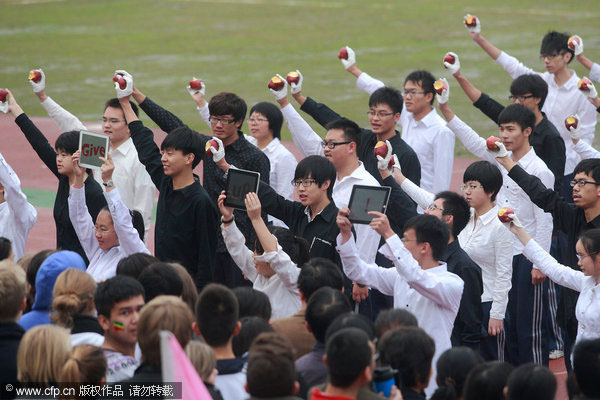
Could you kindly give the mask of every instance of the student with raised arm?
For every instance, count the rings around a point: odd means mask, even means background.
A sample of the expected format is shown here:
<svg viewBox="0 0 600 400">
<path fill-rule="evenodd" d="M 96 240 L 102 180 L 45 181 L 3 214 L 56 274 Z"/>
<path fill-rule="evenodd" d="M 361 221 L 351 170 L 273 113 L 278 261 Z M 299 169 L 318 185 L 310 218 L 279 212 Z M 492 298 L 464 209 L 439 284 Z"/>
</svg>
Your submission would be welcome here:
<svg viewBox="0 0 600 400">
<path fill-rule="evenodd" d="M 578 153 L 582 160 L 597 158 L 600 158 L 600 152 L 594 148 L 589 144 L 581 139 L 581 132 L 580 127 L 578 125 L 569 127 L 570 136 L 574 146 L 574 150 Z M 574 115 L 567 118 L 574 118 L 577 122 L 579 119 L 578 115 Z"/>
<path fill-rule="evenodd" d="M 223 218 L 221 227 L 225 243 L 231 256 L 246 278 L 252 282 L 255 289 L 264 292 L 269 297 L 272 308 L 272 319 L 292 317 L 302 306 L 297 284 L 300 268 L 308 259 L 308 245 L 305 240 L 296 236 L 288 229 L 277 227 L 268 228 L 261 216 L 261 203 L 256 193 L 248 193 L 245 198 L 246 210 L 257 236 L 257 241 L 254 252 L 245 247 L 243 236 L 236 225 L 233 216 L 233 209 L 224 205 L 226 195 L 224 190 L 217 201 Z"/>
<path fill-rule="evenodd" d="M 116 275 L 116 268 L 119 261 L 123 258 L 135 253 L 151 254 L 143 242 L 144 234 L 143 218 L 138 211 L 130 211 L 122 200 L 118 189 L 112 180 L 114 165 L 110 152 L 106 158 L 101 157 L 103 164 L 101 168 L 101 174 L 106 190 L 104 194 L 108 205 L 101 210 L 97 217 L 95 225 L 86 206 L 85 192 L 83 188 L 83 177 L 84 169 L 79 166 L 80 153 L 78 149 L 72 156 L 75 178 L 68 201 L 70 218 L 76 233 L 83 248 L 90 261 L 87 271 L 97 282 L 101 282 Z"/>
<path fill-rule="evenodd" d="M 130 132 L 118 99 L 114 98 L 108 100 L 104 106 L 104 113 L 102 117 L 102 132 L 110 137 L 110 153 L 113 158 L 115 169 L 113 176 L 114 183 L 119 189 L 122 200 L 129 209 L 139 211 L 144 218 L 145 234 L 146 239 L 150 227 L 155 195 L 155 188 L 146 170 L 140 162 L 134 145 L 130 137 Z M 45 73 L 40 69 L 41 78 L 37 83 L 32 80 L 29 81 L 43 108 L 62 131 L 81 130 L 90 130 L 75 116 L 65 109 L 46 94 Z M 94 178 L 101 186 L 103 182 L 100 170 L 93 170 Z M 138 114 L 137 107 L 132 103 L 133 110 Z"/>
<path fill-rule="evenodd" d="M 77 151 L 79 144 L 79 131 L 64 132 L 57 138 L 54 150 L 43 134 L 33 123 L 17 103 L 13 95 L 9 91 L 8 106 L 10 112 L 15 118 L 15 122 L 20 128 L 36 153 L 58 180 L 58 186 L 54 205 L 53 214 L 56 226 L 56 247 L 65 250 L 71 250 L 77 252 L 84 260 L 87 266 L 89 262 L 69 218 L 68 199 L 71 187 L 75 181 L 76 173 L 72 163 L 72 155 Z M 91 170 L 85 170 L 83 177 L 85 189 L 86 204 L 93 221 L 95 220 L 100 210 L 107 205 L 100 186 L 93 178 Z"/>
<path fill-rule="evenodd" d="M 586 69 L 590 70 L 589 78 L 594 81 L 600 82 L 600 65 L 594 62 L 589 59 L 583 54 L 584 46 L 582 38 L 578 35 L 574 35 L 575 40 L 572 42 L 574 47 L 574 56 Z"/>
</svg>

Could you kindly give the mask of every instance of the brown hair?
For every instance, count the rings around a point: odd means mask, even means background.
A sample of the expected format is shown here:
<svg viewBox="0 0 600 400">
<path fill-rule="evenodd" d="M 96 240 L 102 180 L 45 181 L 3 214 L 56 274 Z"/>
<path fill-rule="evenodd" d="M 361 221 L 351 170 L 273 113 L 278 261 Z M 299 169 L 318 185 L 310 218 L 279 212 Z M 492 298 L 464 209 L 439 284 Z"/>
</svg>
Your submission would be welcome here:
<svg viewBox="0 0 600 400">
<path fill-rule="evenodd" d="M 22 304 L 27 294 L 27 285 L 25 272 L 16 264 L 10 260 L 5 260 L 0 263 L 0 322 L 15 322 L 20 313 Z"/>
<path fill-rule="evenodd" d="M 185 352 L 187 356 L 202 380 L 206 382 L 210 377 L 216 365 L 216 358 L 213 349 L 206 344 L 199 341 L 190 341 L 185 348 Z"/>
<path fill-rule="evenodd" d="M 42 383 L 47 384 L 59 382 L 60 373 L 63 366 L 68 359 L 71 347 L 70 336 L 67 330 L 61 327 L 54 325 L 47 324 L 34 327 L 27 331 L 23 337 L 20 343 L 17 356 L 18 378 L 21 383 Z"/>
<path fill-rule="evenodd" d="M 104 352 L 101 348 L 88 344 L 81 344 L 73 348 L 69 356 L 62 369 L 60 377 L 60 382 L 66 382 L 70 383 L 83 382 L 94 384 L 98 384 L 106 377 L 107 369 L 107 361 Z"/>
<path fill-rule="evenodd" d="M 74 315 L 81 314 L 88 306 L 90 299 L 93 300 L 97 286 L 93 278 L 87 272 L 72 268 L 68 268 L 59 275 L 54 286 L 52 306 L 54 312 L 51 319 L 57 324 L 66 328 L 72 327 Z"/>
<path fill-rule="evenodd" d="M 183 282 L 182 300 L 189 306 L 193 314 L 198 297 L 198 291 L 192 277 L 189 273 L 185 267 L 178 263 L 170 263 L 170 265 L 176 269 Z"/>
<path fill-rule="evenodd" d="M 296 378 L 294 349 L 288 339 L 276 333 L 266 333 L 259 334 L 250 347 L 247 368 L 247 385 L 249 394 L 254 397 L 266 398 L 288 396 L 293 394 Z"/>
</svg>

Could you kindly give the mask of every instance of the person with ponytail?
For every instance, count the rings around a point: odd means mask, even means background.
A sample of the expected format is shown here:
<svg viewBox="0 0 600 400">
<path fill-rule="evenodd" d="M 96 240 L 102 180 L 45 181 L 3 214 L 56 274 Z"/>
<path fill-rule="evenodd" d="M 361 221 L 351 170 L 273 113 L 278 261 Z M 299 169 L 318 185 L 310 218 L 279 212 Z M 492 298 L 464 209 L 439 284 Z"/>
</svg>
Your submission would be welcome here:
<svg viewBox="0 0 600 400">
<path fill-rule="evenodd" d="M 244 246 L 245 241 L 242 233 L 236 226 L 233 215 L 233 209 L 224 205 L 226 195 L 224 190 L 218 198 L 218 203 L 222 216 L 222 223 L 221 227 L 224 241 L 229 253 L 244 275 L 252 282 L 255 289 L 263 292 L 269 297 L 272 307 L 272 319 L 285 318 L 292 316 L 302 308 L 297 282 L 301 266 L 308 261 L 309 253 L 308 244 L 304 239 L 297 237 L 288 229 L 277 227 L 267 227 L 261 216 L 261 203 L 256 193 L 247 193 L 245 200 L 246 210 L 257 236 L 254 253 Z"/>
<path fill-rule="evenodd" d="M 74 346 L 81 344 L 90 344 L 96 346 L 101 346 L 104 341 L 103 331 L 96 317 L 96 310 L 94 302 L 94 297 L 97 286 L 93 278 L 86 272 L 72 268 L 68 268 L 59 275 L 54 286 L 52 306 L 53 312 L 51 319 L 55 324 L 70 330 L 71 334 L 71 344 Z"/>
<path fill-rule="evenodd" d="M 481 356 L 468 347 L 454 347 L 443 353 L 438 360 L 436 366 L 437 374 L 436 379 L 439 386 L 429 400 L 457 400 L 462 399 L 462 394 L 466 379 L 470 371 L 475 367 L 483 362 Z"/>
<path fill-rule="evenodd" d="M 106 383 L 107 361 L 103 350 L 99 347 L 88 344 L 82 344 L 73 347 L 69 356 L 62 369 L 60 376 L 60 382 L 73 384 L 76 383 L 83 383 L 97 385 L 101 385 Z"/>
</svg>

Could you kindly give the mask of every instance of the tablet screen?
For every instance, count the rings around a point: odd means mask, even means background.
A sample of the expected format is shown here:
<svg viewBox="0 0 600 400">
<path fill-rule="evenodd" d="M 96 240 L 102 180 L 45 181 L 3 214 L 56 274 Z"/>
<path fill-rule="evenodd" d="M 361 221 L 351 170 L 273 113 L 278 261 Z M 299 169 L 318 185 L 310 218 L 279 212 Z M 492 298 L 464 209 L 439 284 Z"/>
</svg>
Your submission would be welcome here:
<svg viewBox="0 0 600 400">
<path fill-rule="evenodd" d="M 228 172 L 226 190 L 226 198 L 224 204 L 226 206 L 244 210 L 246 209 L 244 200 L 248 192 L 257 192 L 260 178 L 260 173 L 252 171 L 230 168 Z"/>
<path fill-rule="evenodd" d="M 391 187 L 380 187 L 360 185 L 354 185 L 349 204 L 350 213 L 349 218 L 352 223 L 363 224 L 368 224 L 374 217 L 368 214 L 369 211 L 377 211 L 383 213 L 385 213 L 391 190 Z"/>
</svg>

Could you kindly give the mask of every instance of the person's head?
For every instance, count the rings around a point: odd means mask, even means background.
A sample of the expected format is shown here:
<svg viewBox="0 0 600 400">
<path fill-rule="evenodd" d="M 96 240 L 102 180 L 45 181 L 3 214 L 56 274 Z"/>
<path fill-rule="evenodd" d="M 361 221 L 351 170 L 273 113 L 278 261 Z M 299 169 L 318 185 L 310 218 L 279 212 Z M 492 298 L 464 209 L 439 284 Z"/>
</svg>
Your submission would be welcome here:
<svg viewBox="0 0 600 400">
<path fill-rule="evenodd" d="M 209 109 L 211 128 L 214 135 L 223 141 L 226 146 L 238 138 L 238 132 L 243 122 L 246 115 L 247 107 L 245 101 L 234 93 L 222 92 L 212 97 L 208 105 Z"/>
<path fill-rule="evenodd" d="M 79 149 L 79 138 L 80 134 L 79 131 L 68 131 L 60 134 L 55 143 L 57 169 L 59 174 L 64 175 L 69 175 L 73 173 L 73 168 L 72 155 Z"/>
<path fill-rule="evenodd" d="M 12 244 L 10 240 L 4 237 L 0 237 L 0 261 L 7 259 L 8 259 L 12 260 L 14 256 L 13 253 L 12 248 Z"/>
<path fill-rule="evenodd" d="M 415 114 L 421 113 L 426 110 L 430 110 L 435 98 L 435 91 L 433 86 L 436 79 L 429 71 L 421 70 L 411 72 L 406 78 L 404 85 L 404 100 L 407 111 L 411 112 Z"/>
<path fill-rule="evenodd" d="M 6 260 L 0 263 L 0 323 L 13 322 L 17 321 L 25 309 L 27 296 L 27 284 L 25 272 L 12 261 Z"/>
<path fill-rule="evenodd" d="M 112 147 L 116 147 L 124 142 L 130 137 L 130 133 L 126 119 L 121 105 L 118 98 L 112 98 L 105 103 L 103 116 L 102 119 L 102 126 L 103 132 L 109 136 Z M 138 107 L 130 100 L 130 104 L 136 116 L 139 115 Z"/>
<path fill-rule="evenodd" d="M 578 264 L 585 276 L 590 276 L 595 277 L 597 281 L 600 276 L 600 228 L 596 228 L 587 230 L 581 233 L 575 247 L 577 258 L 578 256 Z"/>
<path fill-rule="evenodd" d="M 27 330 L 20 343 L 17 355 L 18 380 L 24 384 L 31 383 L 44 384 L 46 385 L 59 382 L 61 369 L 69 357 L 71 346 L 71 342 L 69 332 L 65 329 L 56 325 L 46 324 L 37 326 Z"/>
<path fill-rule="evenodd" d="M 119 246 L 119 239 L 115 230 L 111 213 L 107 206 L 106 206 L 101 209 L 96 218 L 94 230 L 95 236 L 99 246 L 103 250 L 108 250 L 114 247 Z"/>
<path fill-rule="evenodd" d="M 181 126 L 171 131 L 165 138 L 161 144 L 161 161 L 163 166 L 163 170 L 165 174 L 172 177 L 177 176 L 183 173 L 191 172 L 200 162 L 203 154 L 202 141 L 199 134 L 195 131 L 186 126 Z"/>
<path fill-rule="evenodd" d="M 37 310 L 44 310 L 49 309 L 52 303 L 54 286 L 59 275 L 68 268 L 74 268 L 82 271 L 86 271 L 86 266 L 84 261 L 79 254 L 72 251 L 63 250 L 53 253 L 44 260 L 37 273 L 35 282 L 36 290 L 35 298 L 33 308 Z"/>
<path fill-rule="evenodd" d="M 259 317 L 266 321 L 270 320 L 272 312 L 272 307 L 268 296 L 263 292 L 248 286 L 240 286 L 233 289 L 233 292 L 237 300 L 238 306 L 238 318 L 241 319 L 245 317 Z"/>
<path fill-rule="evenodd" d="M 502 186 L 503 180 L 502 174 L 497 166 L 487 161 L 483 160 L 474 162 L 467 167 L 463 175 L 463 185 L 462 189 L 465 194 L 465 197 L 470 206 L 476 209 L 495 201 L 496 197 Z"/>
<path fill-rule="evenodd" d="M 412 255 L 414 259 L 420 262 L 430 258 L 438 262 L 444 254 L 449 240 L 449 232 L 447 224 L 432 215 L 419 215 L 412 218 L 405 223 L 403 239 L 404 245 Z"/>
<path fill-rule="evenodd" d="M 103 349 L 89 344 L 83 344 L 73 347 L 67 360 L 62 369 L 60 377 L 60 382 L 67 383 L 75 383 L 84 382 L 90 384 L 102 384 L 106 382 L 106 375 L 108 367 L 106 358 Z"/>
<path fill-rule="evenodd" d="M 392 308 L 386 310 L 380 311 L 375 321 L 375 328 L 376 334 L 379 339 L 383 337 L 386 332 L 399 328 L 412 326 L 418 327 L 418 322 L 415 316 L 410 312 L 404 309 L 396 308 Z"/>
<path fill-rule="evenodd" d="M 565 68 L 572 60 L 575 52 L 568 47 L 568 43 L 569 35 L 565 33 L 561 33 L 554 31 L 549 32 L 543 37 L 540 50 L 540 57 L 542 60 L 547 71 L 552 74 L 559 72 Z"/>
<path fill-rule="evenodd" d="M 548 85 L 540 75 L 536 74 L 525 74 L 516 78 L 511 84 L 510 90 L 511 94 L 510 99 L 515 103 L 520 104 L 535 112 L 537 110 L 541 111 L 548 93 Z"/>
<path fill-rule="evenodd" d="M 34 255 L 29 264 L 26 273 L 27 281 L 29 289 L 27 299 L 27 306 L 26 310 L 28 311 L 32 308 L 36 294 L 36 277 L 39 270 L 42 264 L 49 256 L 55 252 L 55 250 L 47 249 L 38 252 Z"/>
<path fill-rule="evenodd" d="M 308 301 L 305 316 L 306 323 L 310 331 L 318 342 L 325 343 L 326 332 L 330 324 L 334 321 L 336 317 L 343 313 L 352 311 L 350 305 L 347 299 L 341 291 L 326 287 L 322 287 L 312 294 Z"/>
<path fill-rule="evenodd" d="M 298 393 L 299 385 L 296 381 L 296 376 L 294 350 L 288 339 L 276 333 L 271 333 L 263 333 L 256 337 L 249 350 L 249 355 L 247 364 L 246 381 L 246 390 L 252 397 L 261 398 L 281 398 Z"/>
<path fill-rule="evenodd" d="M 117 275 L 123 275 L 128 276 L 132 278 L 137 279 L 143 270 L 151 264 L 159 261 L 157 258 L 145 253 L 134 253 L 120 260 L 117 265 L 116 272 Z"/>
<path fill-rule="evenodd" d="M 283 114 L 277 106 L 269 102 L 259 102 L 250 109 L 248 123 L 251 135 L 258 140 L 277 138 L 281 138 L 281 129 L 283 122 Z"/>
<path fill-rule="evenodd" d="M 577 343 L 573 352 L 573 368 L 577 385 L 582 394 L 591 399 L 596 398 L 600 398 L 600 339 L 593 339 L 591 340 L 583 340 Z"/>
<path fill-rule="evenodd" d="M 303 206 L 309 206 L 321 203 L 325 197 L 332 201 L 332 193 L 337 174 L 335 167 L 330 160 L 324 157 L 316 155 L 311 155 L 301 160 L 296 167 L 294 177 L 293 184 L 296 188 L 299 199 Z"/>
<path fill-rule="evenodd" d="M 600 159 L 587 159 L 579 162 L 574 169 L 574 178 L 572 182 L 573 188 L 572 198 L 575 205 L 583 210 L 596 206 L 600 198 Z"/>
<path fill-rule="evenodd" d="M 500 139 L 505 146 L 507 150 L 515 152 L 530 148 L 529 139 L 535 125 L 535 115 L 531 110 L 520 104 L 511 104 L 505 108 L 498 117 L 498 124 L 500 128 Z"/>
<path fill-rule="evenodd" d="M 553 373 L 546 367 L 531 363 L 518 366 L 510 375 L 506 387 L 506 400 L 553 400 L 556 392 L 556 379 Z"/>
<path fill-rule="evenodd" d="M 256 337 L 260 334 L 266 332 L 273 332 L 274 330 L 268 322 L 262 318 L 254 316 L 250 317 L 244 317 L 240 319 L 241 324 L 241 328 L 238 334 L 233 337 L 232 343 L 233 351 L 236 357 L 240 357 L 245 354 Z"/>
<path fill-rule="evenodd" d="M 426 332 L 417 327 L 405 327 L 393 330 L 384 335 L 379 346 L 379 350 L 380 360 L 382 364 L 387 365 L 397 370 L 400 380 L 402 388 L 415 388 L 419 390 L 428 386 L 432 370 L 432 361 L 435 350 L 435 342 Z"/>
<path fill-rule="evenodd" d="M 278 244 L 282 247 L 282 249 L 290 258 L 292 262 L 301 268 L 303 264 L 307 262 L 309 258 L 309 246 L 305 239 L 294 235 L 290 229 L 274 226 L 269 226 L 268 229 L 277 239 Z M 254 261 L 258 274 L 269 277 L 275 274 L 275 272 L 267 262 L 258 260 L 255 257 Z M 262 255 L 264 251 L 263 247 L 258 238 L 255 241 L 255 250 L 254 255 Z"/>
<path fill-rule="evenodd" d="M 228 345 L 234 335 L 238 333 L 241 326 L 239 322 L 239 310 L 237 298 L 233 292 L 225 286 L 220 284 L 208 284 L 201 292 L 196 307 L 196 333 L 201 335 L 205 342 L 212 347 L 222 347 Z"/>
<path fill-rule="evenodd" d="M 325 343 L 327 343 L 330 337 L 339 331 L 345 328 L 350 328 L 350 327 L 359 329 L 365 332 L 372 343 L 375 339 L 375 328 L 373 322 L 368 318 L 363 315 L 350 312 L 348 312 L 338 316 L 329 326 L 326 332 L 325 339 Z"/>
<path fill-rule="evenodd" d="M 173 296 L 158 296 L 144 306 L 139 316 L 138 325 L 138 341 L 142 354 L 142 358 L 144 362 L 154 365 L 160 365 L 160 331 L 165 330 L 171 332 L 178 341 L 182 348 L 185 348 L 192 337 L 192 331 L 193 315 L 186 304 L 180 298 Z"/>
<path fill-rule="evenodd" d="M 431 398 L 431 400 L 455 400 L 461 397 L 467 376 L 472 369 L 483 362 L 481 356 L 468 347 L 453 347 L 442 354 L 439 358 L 436 365 L 437 376 L 436 377 L 438 388 Z"/>
<path fill-rule="evenodd" d="M 347 166 L 349 162 L 355 162 L 358 160 L 357 151 L 361 137 L 361 128 L 354 122 L 344 118 L 339 119 L 328 123 L 325 127 L 327 131 L 325 138 L 323 142 L 324 146 L 324 154 L 327 159 L 330 160 L 337 169 Z"/>
<path fill-rule="evenodd" d="M 464 197 L 452 191 L 444 191 L 437 194 L 433 203 L 425 210 L 425 214 L 432 215 L 444 221 L 449 227 L 453 237 L 457 238 L 459 233 L 464 229 L 468 222 L 470 217 L 470 206 Z"/>
<path fill-rule="evenodd" d="M 312 294 L 322 287 L 329 287 L 337 290 L 342 291 L 344 286 L 344 279 L 339 267 L 329 259 L 317 257 L 311 259 L 306 263 L 302 267 L 299 274 L 297 284 L 301 299 L 306 303 Z"/>
<path fill-rule="evenodd" d="M 169 263 L 177 272 L 182 281 L 183 285 L 182 294 L 181 296 L 183 301 L 189 306 L 191 311 L 193 312 L 198 298 L 198 291 L 193 278 L 191 276 L 185 267 L 178 263 Z"/>
<path fill-rule="evenodd" d="M 144 288 L 145 295 L 145 299 L 147 303 L 159 295 L 166 295 L 181 296 L 183 292 L 183 281 L 173 266 L 167 263 L 161 262 L 155 262 L 144 269 L 139 275 L 138 280 Z"/>
<path fill-rule="evenodd" d="M 197 340 L 193 340 L 189 342 L 185 348 L 186 355 L 194 367 L 194 368 L 202 380 L 207 383 L 214 385 L 217 373 L 216 366 L 216 358 L 213 349 L 206 344 Z"/>
<path fill-rule="evenodd" d="M 503 392 L 509 376 L 513 370 L 513 366 L 506 362 L 492 361 L 475 366 L 468 375 L 463 390 L 463 400 L 505 400 Z"/>
<path fill-rule="evenodd" d="M 68 268 L 58 276 L 53 289 L 53 293 L 52 310 L 53 308 L 52 320 L 57 324 L 66 328 L 71 328 L 73 324 L 73 316 L 81 314 L 88 314 L 94 312 L 95 308 L 94 303 L 94 297 L 97 286 L 93 278 L 87 272 L 72 268 Z"/>
<path fill-rule="evenodd" d="M 326 353 L 324 357 L 324 361 L 327 366 L 328 372 L 328 381 L 332 386 L 340 388 L 347 388 L 354 385 L 361 387 L 366 385 L 371 381 L 374 369 L 374 345 L 365 331 L 354 327 L 342 328 L 328 338 L 326 345 Z"/>
<path fill-rule="evenodd" d="M 105 333 L 105 338 L 112 342 L 121 343 L 127 346 L 134 346 L 137 341 L 137 328 L 140 312 L 145 303 L 144 298 L 144 289 L 138 281 L 130 277 L 118 275 L 99 284 L 94 299 L 98 316 L 98 320 Z"/>
<path fill-rule="evenodd" d="M 385 86 L 374 91 L 369 98 L 369 107 L 368 116 L 372 131 L 376 134 L 385 134 L 395 129 L 396 124 L 399 120 L 403 107 L 403 98 L 400 91 L 392 87 Z"/>
</svg>

